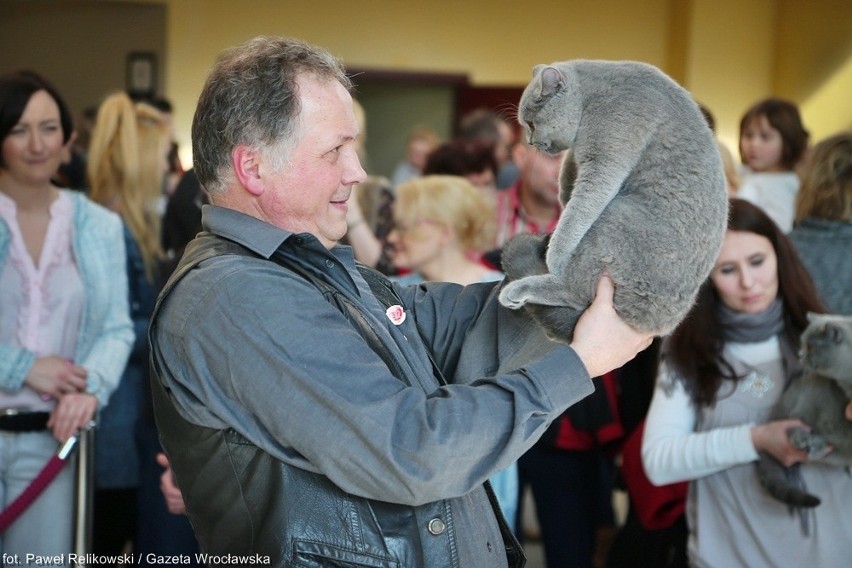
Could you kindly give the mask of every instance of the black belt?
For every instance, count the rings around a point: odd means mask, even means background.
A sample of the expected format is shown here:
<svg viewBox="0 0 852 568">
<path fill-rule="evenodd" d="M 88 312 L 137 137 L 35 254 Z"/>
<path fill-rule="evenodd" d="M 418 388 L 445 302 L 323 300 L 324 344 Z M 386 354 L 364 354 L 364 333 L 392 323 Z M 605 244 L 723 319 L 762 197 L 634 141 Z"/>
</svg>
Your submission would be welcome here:
<svg viewBox="0 0 852 568">
<path fill-rule="evenodd" d="M 0 431 L 9 432 L 32 432 L 45 430 L 50 416 L 49 412 L 22 412 L 14 413 L 0 414 Z"/>
</svg>

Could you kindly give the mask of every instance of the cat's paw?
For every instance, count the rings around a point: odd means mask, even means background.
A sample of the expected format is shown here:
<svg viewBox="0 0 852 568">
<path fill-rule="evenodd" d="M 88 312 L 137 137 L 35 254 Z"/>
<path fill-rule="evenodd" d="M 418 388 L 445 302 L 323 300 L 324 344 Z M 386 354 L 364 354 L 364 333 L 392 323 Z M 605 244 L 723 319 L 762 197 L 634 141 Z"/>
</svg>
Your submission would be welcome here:
<svg viewBox="0 0 852 568">
<path fill-rule="evenodd" d="M 499 300 L 502 305 L 510 309 L 516 310 L 522 308 L 526 303 L 526 299 L 527 297 L 525 292 L 524 279 L 521 280 L 505 284 L 499 295 Z"/>
<path fill-rule="evenodd" d="M 826 438 L 821 435 L 800 427 L 794 427 L 787 430 L 787 434 L 791 444 L 799 449 L 807 452 L 810 460 L 818 460 L 823 458 L 831 452 L 831 447 Z"/>
</svg>

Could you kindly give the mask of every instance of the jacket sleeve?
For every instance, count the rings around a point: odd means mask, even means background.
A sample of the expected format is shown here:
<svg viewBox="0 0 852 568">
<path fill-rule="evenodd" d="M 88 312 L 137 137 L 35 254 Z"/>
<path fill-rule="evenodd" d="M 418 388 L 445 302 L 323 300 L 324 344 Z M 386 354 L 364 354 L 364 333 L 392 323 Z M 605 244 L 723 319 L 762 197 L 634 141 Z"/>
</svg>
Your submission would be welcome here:
<svg viewBox="0 0 852 568">
<path fill-rule="evenodd" d="M 79 220 L 78 230 L 75 236 L 75 248 L 82 265 L 81 272 L 87 289 L 85 317 L 81 326 L 76 362 L 85 368 L 89 374 L 88 392 L 96 395 L 100 406 L 105 406 L 120 380 L 127 362 L 134 339 L 134 334 L 129 308 L 125 249 L 122 222 L 118 216 L 90 202 L 85 202 L 80 211 L 88 211 L 83 219 Z"/>
<path fill-rule="evenodd" d="M 324 475 L 348 493 L 389 502 L 414 505 L 467 494 L 498 470 L 515 461 L 578 395 L 565 376 L 576 374 L 589 394 L 593 386 L 575 353 L 564 346 L 513 369 L 501 370 L 492 362 L 489 374 L 469 375 L 464 383 L 437 388 L 427 359 L 411 356 L 401 364 L 410 366 L 411 385 L 395 377 L 342 314 L 310 284 L 298 278 L 282 279 L 276 266 L 257 260 L 255 268 L 229 259 L 216 259 L 218 278 L 207 281 L 200 295 L 182 284 L 166 300 L 152 327 L 152 349 L 184 418 L 196 424 L 216 428 L 232 427 L 281 461 Z M 445 333 L 465 335 L 476 318 L 460 315 Z M 403 350 L 416 343 L 412 314 L 396 330 L 407 335 Z M 465 302 L 479 303 L 475 297 L 448 299 L 460 290 L 446 289 L 446 301 L 467 313 Z M 203 278 L 204 266 L 196 270 Z"/>
<path fill-rule="evenodd" d="M 0 390 L 10 393 L 16 393 L 23 385 L 25 379 L 36 359 L 35 354 L 29 350 L 9 344 L 0 344 Z"/>
</svg>

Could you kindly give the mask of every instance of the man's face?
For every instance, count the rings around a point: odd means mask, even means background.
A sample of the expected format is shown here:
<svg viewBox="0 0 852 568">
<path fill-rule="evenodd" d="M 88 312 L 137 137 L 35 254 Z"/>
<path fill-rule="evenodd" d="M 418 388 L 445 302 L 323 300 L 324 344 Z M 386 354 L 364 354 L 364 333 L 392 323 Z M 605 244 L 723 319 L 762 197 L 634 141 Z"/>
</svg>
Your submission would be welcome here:
<svg viewBox="0 0 852 568">
<path fill-rule="evenodd" d="M 356 139 L 359 132 L 351 97 L 344 87 L 337 82 L 318 79 L 310 75 L 304 75 L 298 81 L 301 111 L 297 119 L 299 129 L 296 144 L 284 167 L 279 171 L 267 171 L 264 192 L 258 197 L 265 221 L 294 233 L 307 232 L 315 236 L 329 249 L 346 234 L 347 226 L 346 221 L 347 203 L 353 185 L 367 179 L 356 152 Z"/>
<path fill-rule="evenodd" d="M 561 165 L 565 152 L 551 155 L 540 151 L 531 146 L 524 144 L 519 146 L 516 157 L 522 178 L 522 190 L 532 199 L 540 203 L 552 205 L 554 207 L 559 207 L 559 188 L 558 181 Z"/>
</svg>

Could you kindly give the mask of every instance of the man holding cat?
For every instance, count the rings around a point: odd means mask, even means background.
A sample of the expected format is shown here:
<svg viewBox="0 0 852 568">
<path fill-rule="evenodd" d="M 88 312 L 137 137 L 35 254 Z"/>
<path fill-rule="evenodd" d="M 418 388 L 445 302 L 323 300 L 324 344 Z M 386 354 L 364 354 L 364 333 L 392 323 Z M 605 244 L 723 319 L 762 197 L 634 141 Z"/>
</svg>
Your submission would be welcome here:
<svg viewBox="0 0 852 568">
<path fill-rule="evenodd" d="M 501 567 L 517 565 L 517 542 L 507 533 L 482 481 L 518 458 L 560 413 L 592 390 L 590 379 L 626 362 L 651 341 L 622 322 L 612 307 L 612 280 L 602 278 L 596 299 L 579 323 L 569 346 L 549 342 L 524 314 L 502 309 L 496 300 L 500 286 L 490 283 L 461 286 L 439 282 L 405 289 L 390 285 L 374 272 L 357 268 L 350 248 L 336 245 L 346 232 L 347 199 L 365 176 L 355 151 L 358 129 L 348 91 L 351 85 L 338 61 L 325 51 L 293 39 L 259 37 L 227 52 L 218 60 L 202 92 L 193 123 L 194 167 L 212 202 L 202 212 L 203 231 L 191 244 L 160 298 L 149 332 L 156 375 L 151 383 L 164 443 L 202 548 L 212 554 L 259 555 L 274 566 L 346 564 L 418 567 Z"/>
</svg>

